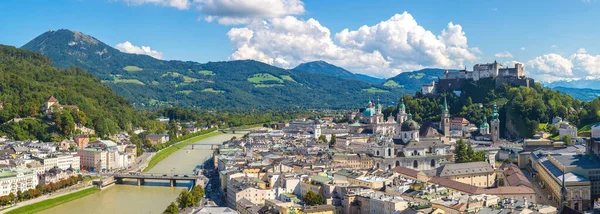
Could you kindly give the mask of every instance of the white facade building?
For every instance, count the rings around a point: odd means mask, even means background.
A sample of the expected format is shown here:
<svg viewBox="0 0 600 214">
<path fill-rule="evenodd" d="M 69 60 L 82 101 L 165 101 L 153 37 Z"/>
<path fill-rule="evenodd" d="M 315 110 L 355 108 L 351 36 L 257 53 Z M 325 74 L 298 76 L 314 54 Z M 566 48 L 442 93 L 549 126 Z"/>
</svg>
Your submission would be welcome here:
<svg viewBox="0 0 600 214">
<path fill-rule="evenodd" d="M 592 129 L 591 137 L 594 138 L 600 138 L 600 122 L 598 123 L 594 125 L 593 125 L 591 129 Z"/>
<path fill-rule="evenodd" d="M 19 190 L 22 192 L 35 188 L 38 184 L 38 179 L 37 174 L 35 169 L 19 168 L 15 170 L 6 170 L 0 172 L 0 196 L 4 196 L 8 195 L 12 193 L 16 194 Z"/>
<path fill-rule="evenodd" d="M 63 170 L 65 170 L 69 168 L 73 168 L 75 170 L 79 170 L 80 168 L 80 157 L 75 155 L 51 155 L 53 156 L 41 157 L 35 157 L 35 159 L 38 159 L 41 163 L 45 172 L 55 167 L 57 167 Z"/>
</svg>

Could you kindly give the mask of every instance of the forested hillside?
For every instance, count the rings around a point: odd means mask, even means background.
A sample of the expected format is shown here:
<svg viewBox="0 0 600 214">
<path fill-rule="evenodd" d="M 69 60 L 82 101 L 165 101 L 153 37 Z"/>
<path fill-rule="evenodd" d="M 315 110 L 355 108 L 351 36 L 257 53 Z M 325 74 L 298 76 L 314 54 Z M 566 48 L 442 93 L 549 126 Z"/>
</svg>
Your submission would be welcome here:
<svg viewBox="0 0 600 214">
<path fill-rule="evenodd" d="M 95 128 L 101 135 L 113 133 L 119 130 L 127 130 L 131 124 L 135 125 L 142 121 L 127 100 L 113 93 L 113 91 L 88 72 L 80 68 L 60 69 L 53 67 L 49 58 L 36 53 L 9 46 L 0 45 L 0 117 L 1 131 L 16 139 L 37 139 L 50 140 L 53 134 L 64 137 L 68 136 L 73 129 L 73 125 L 78 122 L 85 126 Z M 61 104 L 78 106 L 80 111 L 67 114 L 61 116 L 62 121 L 49 120 L 41 111 L 43 103 L 51 96 L 56 97 Z M 36 118 L 14 123 L 7 122 L 15 118 L 29 118 Z"/>
<path fill-rule="evenodd" d="M 77 66 L 89 71 L 116 92 L 138 107 L 163 106 L 199 107 L 207 109 L 225 108 L 232 109 L 278 109 L 301 108 L 353 108 L 363 104 L 367 99 L 379 97 L 383 102 L 391 103 L 406 91 L 399 87 L 387 87 L 371 84 L 361 80 L 349 80 L 314 72 L 306 72 L 283 69 L 252 60 L 203 63 L 159 60 L 148 56 L 124 53 L 113 48 L 92 37 L 79 32 L 67 30 L 57 30 L 44 33 L 23 46 L 22 48 L 40 53 L 51 58 L 57 67 L 66 68 Z"/>
<path fill-rule="evenodd" d="M 445 94 L 451 114 L 455 117 L 464 117 L 476 125 L 480 125 L 485 115 L 489 121 L 494 102 L 499 106 L 502 133 L 505 137 L 516 138 L 531 137 L 540 128 L 539 124 L 550 122 L 554 116 L 562 117 L 579 127 L 600 121 L 600 99 L 595 99 L 589 102 L 584 102 L 555 90 L 543 87 L 537 82 L 534 87 L 529 88 L 523 87 L 513 87 L 506 85 L 496 87 L 491 79 L 483 79 L 477 82 L 469 82 L 462 90 L 460 96 L 450 93 Z M 430 121 L 439 122 L 440 110 L 443 103 L 444 96 L 430 97 L 417 92 L 415 96 L 404 96 L 405 102 L 409 112 L 413 113 L 415 120 L 422 122 Z M 390 107 L 383 111 L 387 114 L 396 114 L 398 110 L 394 107 Z"/>
</svg>

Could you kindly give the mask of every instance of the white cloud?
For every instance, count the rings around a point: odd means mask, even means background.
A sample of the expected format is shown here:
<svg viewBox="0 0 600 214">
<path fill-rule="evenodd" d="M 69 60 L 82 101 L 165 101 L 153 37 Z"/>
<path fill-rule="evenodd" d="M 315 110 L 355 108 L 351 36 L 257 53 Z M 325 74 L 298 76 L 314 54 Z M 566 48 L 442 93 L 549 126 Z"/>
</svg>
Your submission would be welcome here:
<svg viewBox="0 0 600 214">
<path fill-rule="evenodd" d="M 526 65 L 531 73 L 535 76 L 536 74 L 543 75 L 548 75 L 558 77 L 573 77 L 573 63 L 569 59 L 565 58 L 558 54 L 551 53 L 537 57 L 535 59 L 527 61 Z"/>
<path fill-rule="evenodd" d="M 526 63 L 526 69 L 530 76 L 543 81 L 571 80 L 580 79 L 600 79 L 600 55 L 591 55 L 587 53 L 584 48 L 580 48 L 576 53 L 569 56 L 568 58 L 554 53 L 543 55 L 531 60 Z"/>
<path fill-rule="evenodd" d="M 147 55 L 157 59 L 162 59 L 163 57 L 163 53 L 158 51 L 154 50 L 147 46 L 143 46 L 139 47 L 134 45 L 128 41 L 121 43 L 115 45 L 115 48 L 122 52 L 127 53 L 138 54 Z"/>
<path fill-rule="evenodd" d="M 246 24 L 256 19 L 275 18 L 290 15 L 297 15 L 305 13 L 304 3 L 300 0 L 229 0 L 194 0 L 194 2 L 201 13 L 205 15 L 204 19 L 208 22 L 211 22 L 215 20 L 220 24 Z"/>
<path fill-rule="evenodd" d="M 253 21 L 245 27 L 233 28 L 227 33 L 235 50 L 229 59 L 254 59 L 270 64 L 287 68 L 291 68 L 303 62 L 318 60 L 324 60 L 353 71 L 380 77 L 389 77 L 402 72 L 427 67 L 455 68 L 464 66 L 465 61 L 473 62 L 481 52 L 478 48 L 470 48 L 467 44 L 467 38 L 460 25 L 449 23 L 447 28 L 438 36 L 420 26 L 409 13 L 404 12 L 372 26 L 363 26 L 355 30 L 346 29 L 335 34 L 334 39 L 329 29 L 323 26 L 315 19 L 301 20 L 292 16 L 288 16 L 280 18 L 272 18 L 265 21 Z"/>
<path fill-rule="evenodd" d="M 122 0 L 128 4 L 134 5 L 149 4 L 153 4 L 163 6 L 173 7 L 181 10 L 188 9 L 191 5 L 191 4 L 190 0 Z"/>
<path fill-rule="evenodd" d="M 521 51 L 525 51 L 527 49 L 525 47 L 521 47 L 520 49 Z"/>
<path fill-rule="evenodd" d="M 500 58 L 513 58 L 513 56 L 510 52 L 506 51 L 502 51 L 504 52 L 497 53 L 493 56 Z"/>
<path fill-rule="evenodd" d="M 600 55 L 592 56 L 594 55 L 586 54 L 585 52 L 581 53 L 577 52 L 579 53 L 571 55 L 570 58 L 572 61 L 574 65 L 574 69 L 578 70 L 578 74 L 583 76 L 584 75 L 587 77 L 596 77 L 600 76 Z"/>
<path fill-rule="evenodd" d="M 558 46 L 554 44 L 549 47 L 553 48 L 557 48 Z"/>
</svg>

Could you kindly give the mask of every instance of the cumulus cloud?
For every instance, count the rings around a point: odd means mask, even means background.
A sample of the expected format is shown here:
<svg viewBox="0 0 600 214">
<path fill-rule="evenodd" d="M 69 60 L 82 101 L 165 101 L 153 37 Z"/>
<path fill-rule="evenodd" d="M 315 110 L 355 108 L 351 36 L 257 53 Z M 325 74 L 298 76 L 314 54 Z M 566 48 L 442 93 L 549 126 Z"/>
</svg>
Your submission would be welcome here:
<svg viewBox="0 0 600 214">
<path fill-rule="evenodd" d="M 344 29 L 333 36 L 329 29 L 314 19 L 302 20 L 292 16 L 288 16 L 280 18 L 272 18 L 265 21 L 254 21 L 244 27 L 232 29 L 227 33 L 235 50 L 229 59 L 253 59 L 281 67 L 290 68 L 304 62 L 316 60 L 324 60 L 356 72 L 382 77 L 392 76 L 404 71 L 408 71 L 425 67 L 433 67 L 452 68 L 463 67 L 465 61 L 475 61 L 481 52 L 478 48 L 470 48 L 467 44 L 467 38 L 460 25 L 449 23 L 445 29 L 438 36 L 420 26 L 410 14 L 404 12 L 372 26 L 363 26 L 355 30 Z"/>
<path fill-rule="evenodd" d="M 595 56 L 585 53 L 587 52 L 579 53 L 579 50 L 577 54 L 574 54 L 569 57 L 572 61 L 574 65 L 574 69 L 577 70 L 580 75 L 585 75 L 586 78 L 596 78 L 600 76 L 600 55 L 595 55 Z"/>
<path fill-rule="evenodd" d="M 513 56 L 510 52 L 506 51 L 498 53 L 497 53 L 493 56 L 500 58 L 513 58 Z"/>
<path fill-rule="evenodd" d="M 205 15 L 205 20 L 209 22 L 216 21 L 221 24 L 246 24 L 256 19 L 260 19 L 282 17 L 289 15 L 297 15 L 305 13 L 304 3 L 300 0 L 254 0 L 250 1 L 246 0 L 194 0 L 194 4 L 197 4 L 197 7 L 200 12 Z"/>
<path fill-rule="evenodd" d="M 573 63 L 569 59 L 565 58 L 558 54 L 552 53 L 540 56 L 539 56 L 532 60 L 529 60 L 526 64 L 530 70 L 534 74 L 544 74 L 553 75 L 559 77 L 573 77 Z"/>
<path fill-rule="evenodd" d="M 122 52 L 127 53 L 138 54 L 147 55 L 157 59 L 162 59 L 163 57 L 163 53 L 156 50 L 152 50 L 149 46 L 143 46 L 139 47 L 134 45 L 128 41 L 121 43 L 115 45 L 115 48 Z"/>
<path fill-rule="evenodd" d="M 149 4 L 153 4 L 163 6 L 173 7 L 181 10 L 188 9 L 191 5 L 191 4 L 190 0 L 122 0 L 128 4 L 134 5 Z"/>
<path fill-rule="evenodd" d="M 571 55 L 568 57 L 564 57 L 558 54 L 553 53 L 540 56 L 526 63 L 526 67 L 529 73 L 534 77 L 544 81 L 568 80 L 579 79 L 600 79 L 600 55 L 589 55 L 585 49 L 581 48 L 576 53 Z"/>
</svg>

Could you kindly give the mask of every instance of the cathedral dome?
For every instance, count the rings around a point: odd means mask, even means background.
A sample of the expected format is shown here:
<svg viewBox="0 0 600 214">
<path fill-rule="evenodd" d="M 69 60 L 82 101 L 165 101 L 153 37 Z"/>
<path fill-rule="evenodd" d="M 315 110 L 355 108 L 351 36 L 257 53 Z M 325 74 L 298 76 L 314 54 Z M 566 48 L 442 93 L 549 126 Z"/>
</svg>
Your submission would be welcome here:
<svg viewBox="0 0 600 214">
<path fill-rule="evenodd" d="M 366 108 L 362 113 L 363 116 L 366 117 L 370 117 L 376 114 L 375 113 L 375 112 L 373 108 Z"/>
<path fill-rule="evenodd" d="M 421 128 L 420 127 L 417 122 L 411 119 L 412 120 L 408 120 L 402 123 L 401 127 L 401 131 L 417 131 Z"/>
</svg>

